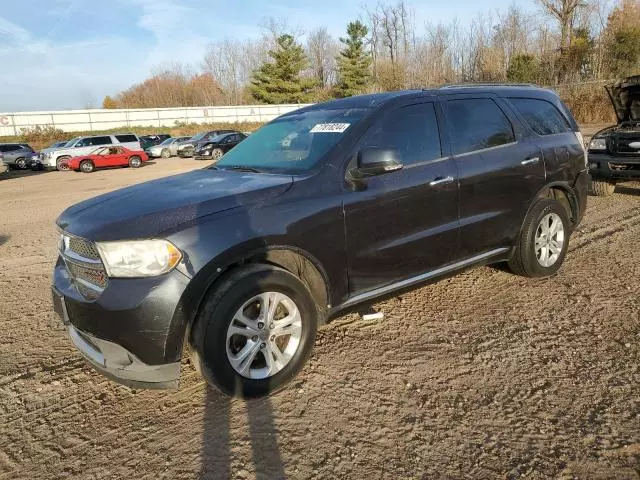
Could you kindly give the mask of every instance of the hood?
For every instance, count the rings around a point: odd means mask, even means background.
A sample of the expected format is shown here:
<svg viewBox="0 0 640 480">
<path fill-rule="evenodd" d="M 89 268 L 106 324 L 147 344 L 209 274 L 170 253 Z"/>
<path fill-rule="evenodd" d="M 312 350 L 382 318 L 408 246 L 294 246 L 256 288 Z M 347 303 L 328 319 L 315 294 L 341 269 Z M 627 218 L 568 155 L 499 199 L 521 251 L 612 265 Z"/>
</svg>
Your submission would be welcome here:
<svg viewBox="0 0 640 480">
<path fill-rule="evenodd" d="M 202 217 L 238 207 L 249 208 L 284 193 L 294 181 L 291 176 L 209 169 L 200 169 L 195 171 L 143 183 L 105 194 L 74 205 L 63 212 L 56 221 L 57 225 L 69 233 L 95 241 L 101 241 L 150 238 L 186 222 Z"/>
<path fill-rule="evenodd" d="M 609 95 L 619 122 L 634 120 L 640 120 L 640 74 L 620 80 L 613 84 L 605 87 Z"/>
</svg>

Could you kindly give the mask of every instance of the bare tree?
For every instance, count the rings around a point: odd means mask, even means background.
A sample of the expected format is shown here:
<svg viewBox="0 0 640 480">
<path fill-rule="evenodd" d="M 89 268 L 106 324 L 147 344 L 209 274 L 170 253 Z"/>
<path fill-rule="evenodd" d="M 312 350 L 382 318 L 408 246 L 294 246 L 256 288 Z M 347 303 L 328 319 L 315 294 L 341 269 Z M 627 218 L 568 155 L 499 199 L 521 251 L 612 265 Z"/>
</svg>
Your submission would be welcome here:
<svg viewBox="0 0 640 480">
<path fill-rule="evenodd" d="M 571 36 L 575 18 L 580 8 L 586 5 L 585 0 L 538 0 L 546 12 L 558 21 L 560 28 L 560 50 L 562 54 L 568 49 L 571 43 Z"/>
<path fill-rule="evenodd" d="M 335 71 L 336 70 L 335 59 L 339 49 L 337 44 L 328 31 L 327 27 L 319 27 L 308 34 L 307 38 L 306 47 L 311 66 L 312 74 L 317 80 L 319 85 L 326 87 L 335 82 Z"/>
</svg>

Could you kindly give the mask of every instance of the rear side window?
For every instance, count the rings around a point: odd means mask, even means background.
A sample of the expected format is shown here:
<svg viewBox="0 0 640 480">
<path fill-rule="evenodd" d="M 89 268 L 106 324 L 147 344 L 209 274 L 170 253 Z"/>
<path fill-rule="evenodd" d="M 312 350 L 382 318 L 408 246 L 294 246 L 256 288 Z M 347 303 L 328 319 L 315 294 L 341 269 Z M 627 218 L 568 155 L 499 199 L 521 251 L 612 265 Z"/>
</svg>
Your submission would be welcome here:
<svg viewBox="0 0 640 480">
<path fill-rule="evenodd" d="M 451 139 L 454 154 L 458 155 L 474 151 L 498 146 L 514 142 L 515 138 L 512 125 L 502 110 L 492 99 L 485 98 L 483 99 L 470 99 L 450 100 L 445 103 L 447 111 L 447 117 L 451 132 Z"/>
<path fill-rule="evenodd" d="M 16 150 L 19 148 L 17 145 L 13 145 L 9 144 L 7 145 L 0 145 L 0 151 L 3 152 L 8 152 Z"/>
<path fill-rule="evenodd" d="M 523 98 L 509 98 L 510 101 L 522 115 L 530 127 L 539 135 L 549 135 L 571 131 L 568 121 L 556 107 L 551 103 L 547 101 L 539 99 Z"/>
<path fill-rule="evenodd" d="M 131 134 L 125 134 L 121 135 L 115 135 L 115 136 L 119 142 L 124 143 L 136 142 L 139 140 L 138 139 L 135 135 Z"/>
<path fill-rule="evenodd" d="M 398 150 L 404 165 L 409 165 L 442 157 L 438 125 L 435 110 L 433 103 L 422 103 L 399 108 L 392 112 L 372 130 L 365 145 L 383 148 L 392 148 Z"/>
</svg>

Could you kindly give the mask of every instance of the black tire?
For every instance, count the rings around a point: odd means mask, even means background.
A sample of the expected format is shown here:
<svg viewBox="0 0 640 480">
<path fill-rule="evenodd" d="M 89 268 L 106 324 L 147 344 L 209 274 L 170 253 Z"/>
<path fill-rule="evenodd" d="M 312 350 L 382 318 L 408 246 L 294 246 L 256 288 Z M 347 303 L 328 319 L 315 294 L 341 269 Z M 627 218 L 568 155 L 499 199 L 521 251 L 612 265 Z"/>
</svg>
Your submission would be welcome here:
<svg viewBox="0 0 640 480">
<path fill-rule="evenodd" d="M 90 160 L 83 160 L 79 165 L 79 170 L 84 173 L 91 173 L 95 170 L 95 166 L 93 162 Z"/>
<path fill-rule="evenodd" d="M 531 278 L 543 278 L 548 277 L 556 273 L 562 265 L 568 248 L 571 231 L 571 224 L 564 206 L 555 199 L 540 199 L 532 206 L 524 221 L 520 234 L 508 265 L 511 271 L 515 274 Z M 557 259 L 551 266 L 544 266 L 538 261 L 536 249 L 536 234 L 542 220 L 549 214 L 555 214 L 560 218 L 564 231 L 564 239 L 562 247 Z"/>
<path fill-rule="evenodd" d="M 615 182 L 608 181 L 604 180 L 599 180 L 593 179 L 591 188 L 592 192 L 595 196 L 610 196 L 614 193 L 615 189 Z"/>
<path fill-rule="evenodd" d="M 161 158 L 168 159 L 166 158 L 170 158 L 171 154 L 169 150 L 169 149 L 164 148 L 161 152 Z"/>
<path fill-rule="evenodd" d="M 142 164 L 141 158 L 138 156 L 134 155 L 129 158 L 129 166 L 132 168 L 139 168 Z"/>
<path fill-rule="evenodd" d="M 66 161 L 70 159 L 71 157 L 67 155 L 68 156 L 62 156 L 56 159 L 56 169 L 59 171 L 69 171 L 70 169 L 66 163 Z"/>
<path fill-rule="evenodd" d="M 209 292 L 204 300 L 191 331 L 190 339 L 191 361 L 209 384 L 224 393 L 232 396 L 246 398 L 259 397 L 278 391 L 294 378 L 304 365 L 312 352 L 318 323 L 317 309 L 309 290 L 294 274 L 277 267 L 260 264 L 254 264 L 233 271 Z M 274 291 L 286 294 L 296 305 L 301 315 L 302 323 L 302 331 L 298 347 L 287 364 L 278 373 L 263 379 L 252 379 L 242 376 L 232 367 L 227 354 L 227 330 L 237 310 L 248 300 L 259 293 Z"/>
<path fill-rule="evenodd" d="M 16 168 L 22 170 L 28 169 L 27 168 L 26 158 L 21 157 L 17 159 L 16 158 L 15 164 Z"/>
</svg>

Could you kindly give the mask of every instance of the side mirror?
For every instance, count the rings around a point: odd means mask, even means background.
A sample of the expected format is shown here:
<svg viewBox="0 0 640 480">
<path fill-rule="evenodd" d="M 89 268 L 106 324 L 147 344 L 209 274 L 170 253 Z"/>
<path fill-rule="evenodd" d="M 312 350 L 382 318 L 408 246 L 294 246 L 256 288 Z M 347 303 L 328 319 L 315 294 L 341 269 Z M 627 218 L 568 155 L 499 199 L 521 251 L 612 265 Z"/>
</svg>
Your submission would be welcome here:
<svg viewBox="0 0 640 480">
<path fill-rule="evenodd" d="M 399 152 L 394 149 L 372 147 L 368 147 L 360 151 L 357 156 L 357 166 L 354 173 L 359 177 L 374 176 L 402 169 L 402 164 Z"/>
</svg>

